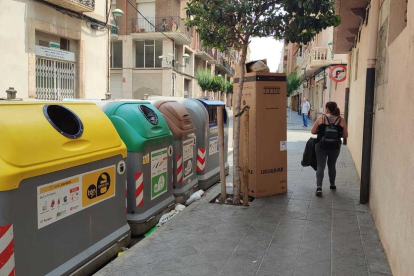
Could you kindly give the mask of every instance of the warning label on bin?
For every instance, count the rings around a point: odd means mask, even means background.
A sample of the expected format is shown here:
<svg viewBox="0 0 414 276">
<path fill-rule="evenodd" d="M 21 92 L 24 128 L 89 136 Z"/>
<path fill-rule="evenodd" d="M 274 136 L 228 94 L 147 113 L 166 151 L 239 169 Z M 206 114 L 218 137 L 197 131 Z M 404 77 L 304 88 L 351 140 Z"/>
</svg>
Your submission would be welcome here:
<svg viewBox="0 0 414 276">
<path fill-rule="evenodd" d="M 157 151 L 151 152 L 151 200 L 156 198 L 167 192 L 167 177 L 168 161 L 167 148 L 165 148 Z"/>
<path fill-rule="evenodd" d="M 193 174 L 193 166 L 194 146 L 194 139 L 191 139 L 183 141 L 183 163 L 184 175 L 183 179 L 185 180 L 192 176 Z"/>
<path fill-rule="evenodd" d="M 209 155 L 211 155 L 215 154 L 219 152 L 219 149 L 218 136 L 214 137 L 211 137 L 209 141 Z"/>
<path fill-rule="evenodd" d="M 37 187 L 38 223 L 38 229 L 42 228 L 100 202 L 115 196 L 115 165 L 109 167 L 81 174 Z"/>
</svg>

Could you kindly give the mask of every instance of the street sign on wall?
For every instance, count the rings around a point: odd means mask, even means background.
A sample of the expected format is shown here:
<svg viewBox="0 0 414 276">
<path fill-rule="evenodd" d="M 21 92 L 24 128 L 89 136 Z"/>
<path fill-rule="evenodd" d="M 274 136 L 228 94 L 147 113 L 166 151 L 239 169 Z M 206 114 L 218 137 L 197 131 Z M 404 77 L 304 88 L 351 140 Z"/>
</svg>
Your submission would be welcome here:
<svg viewBox="0 0 414 276">
<path fill-rule="evenodd" d="M 344 65 L 339 65 L 332 67 L 330 73 L 330 78 L 335 82 L 342 82 L 346 80 L 347 71 L 347 67 Z"/>
<path fill-rule="evenodd" d="M 60 48 L 60 44 L 59 43 L 51 42 L 49 44 L 50 49 L 51 48 L 61 49 Z"/>
<path fill-rule="evenodd" d="M 61 50 L 59 49 L 47 47 L 39 46 L 40 45 L 35 45 L 35 54 L 38 56 L 44 57 L 52 59 L 56 59 L 66 61 L 72 62 L 76 62 L 75 55 L 75 53 Z"/>
</svg>

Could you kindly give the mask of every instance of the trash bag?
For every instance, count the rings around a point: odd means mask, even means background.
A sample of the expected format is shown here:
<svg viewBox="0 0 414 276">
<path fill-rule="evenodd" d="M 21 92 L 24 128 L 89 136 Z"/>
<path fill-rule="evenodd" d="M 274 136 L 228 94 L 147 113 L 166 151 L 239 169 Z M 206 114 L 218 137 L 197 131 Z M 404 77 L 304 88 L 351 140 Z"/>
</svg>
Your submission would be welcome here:
<svg viewBox="0 0 414 276">
<path fill-rule="evenodd" d="M 204 191 L 202 190 L 200 190 L 192 194 L 188 200 L 186 201 L 185 205 L 187 206 L 194 202 L 195 201 L 201 199 L 202 195 L 203 197 Z"/>
<path fill-rule="evenodd" d="M 316 172 L 317 169 L 317 164 L 316 153 L 315 149 L 316 139 L 314 138 L 310 138 L 306 144 L 301 163 L 302 166 L 305 167 L 311 166 Z"/>
</svg>

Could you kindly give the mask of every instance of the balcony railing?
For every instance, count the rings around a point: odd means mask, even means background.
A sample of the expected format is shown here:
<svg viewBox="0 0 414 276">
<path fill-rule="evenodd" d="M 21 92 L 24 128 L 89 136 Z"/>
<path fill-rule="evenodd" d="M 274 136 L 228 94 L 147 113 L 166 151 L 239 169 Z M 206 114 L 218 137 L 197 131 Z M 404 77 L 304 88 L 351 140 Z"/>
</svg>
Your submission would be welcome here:
<svg viewBox="0 0 414 276">
<path fill-rule="evenodd" d="M 77 12 L 93 12 L 95 8 L 95 0 L 45 0 L 48 2 L 67 9 Z"/>
<path fill-rule="evenodd" d="M 232 75 L 234 76 L 235 74 L 235 69 L 232 68 L 231 65 L 226 62 L 224 65 L 225 67 L 231 74 Z"/>
<path fill-rule="evenodd" d="M 306 66 L 310 65 L 315 62 L 322 62 L 327 61 L 328 48 L 322 47 L 314 47 L 302 62 L 302 66 Z"/>
<path fill-rule="evenodd" d="M 235 73 L 235 71 L 228 62 L 224 60 L 224 56 L 223 55 L 217 59 L 217 64 L 220 65 L 226 69 L 224 70 L 227 70 L 230 74 L 234 75 Z"/>
<path fill-rule="evenodd" d="M 302 61 L 299 67 L 298 68 L 298 75 L 303 74 L 305 70 L 302 69 L 306 67 L 307 75 L 308 75 L 312 74 L 321 68 L 327 65 L 328 61 L 327 59 L 328 57 L 328 48 L 324 47 L 316 47 L 311 49 L 308 53 L 305 53 L 305 56 Z"/>
<path fill-rule="evenodd" d="M 206 53 L 215 60 L 217 59 L 217 51 L 215 49 L 208 47 L 201 46 L 200 48 L 199 46 L 199 51 L 202 51 Z"/>
<path fill-rule="evenodd" d="M 149 17 L 145 19 L 143 18 L 136 18 L 131 20 L 132 26 L 132 33 L 147 33 L 160 32 L 167 33 L 169 32 L 180 33 L 188 37 L 188 38 L 192 37 L 192 33 L 191 29 L 184 25 L 184 21 L 179 17 Z"/>
</svg>

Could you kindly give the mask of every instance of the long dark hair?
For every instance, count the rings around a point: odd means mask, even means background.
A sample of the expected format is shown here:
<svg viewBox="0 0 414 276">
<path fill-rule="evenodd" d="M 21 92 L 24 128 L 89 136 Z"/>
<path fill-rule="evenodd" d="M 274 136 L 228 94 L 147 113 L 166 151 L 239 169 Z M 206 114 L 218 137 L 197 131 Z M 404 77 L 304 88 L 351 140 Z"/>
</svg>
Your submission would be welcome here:
<svg viewBox="0 0 414 276">
<path fill-rule="evenodd" d="M 327 102 L 326 104 L 326 108 L 329 110 L 330 114 L 336 116 L 340 116 L 340 109 L 338 107 L 336 102 Z"/>
</svg>

